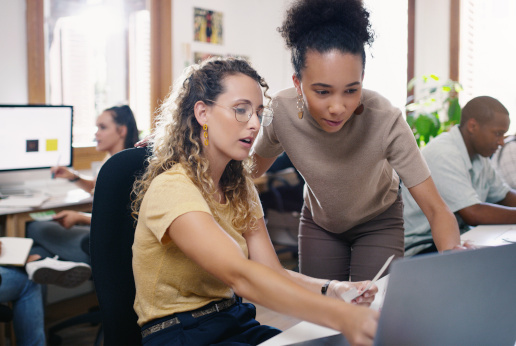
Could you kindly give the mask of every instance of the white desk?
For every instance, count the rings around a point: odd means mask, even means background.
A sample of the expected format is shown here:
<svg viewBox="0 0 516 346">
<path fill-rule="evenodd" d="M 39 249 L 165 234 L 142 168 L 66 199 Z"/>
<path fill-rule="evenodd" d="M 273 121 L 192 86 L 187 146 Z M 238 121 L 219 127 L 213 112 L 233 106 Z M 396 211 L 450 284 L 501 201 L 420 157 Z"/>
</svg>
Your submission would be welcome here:
<svg viewBox="0 0 516 346">
<path fill-rule="evenodd" d="M 317 325 L 306 321 L 302 321 L 278 335 L 259 345 L 262 346 L 281 346 L 334 335 L 340 333 L 335 330 Z M 468 240 L 479 246 L 495 246 L 509 244 L 504 239 L 515 241 L 516 233 L 516 225 L 486 225 L 479 226 L 465 233 L 461 237 L 462 242 Z M 371 304 L 371 308 L 378 311 L 381 308 L 387 287 L 389 274 L 376 282 L 378 289 L 378 293 L 376 296 L 375 301 Z"/>
<path fill-rule="evenodd" d="M 25 237 L 25 223 L 33 219 L 28 215 L 33 212 L 40 211 L 54 210 L 56 213 L 63 210 L 91 211 L 92 201 L 92 196 L 84 191 L 78 188 L 73 184 L 67 182 L 63 183 L 51 183 L 38 189 L 35 196 L 45 195 L 47 200 L 37 207 L 11 207 L 4 205 L 9 203 L 7 199 L 2 201 L 2 206 L 0 206 L 0 223 L 3 227 L 4 236 L 19 237 Z"/>
<path fill-rule="evenodd" d="M 509 244 L 512 242 L 516 242 L 516 225 L 482 225 L 476 227 L 469 231 L 465 233 L 461 236 L 461 240 L 463 241 L 470 240 L 474 245 L 481 246 L 496 246 Z"/>
<path fill-rule="evenodd" d="M 303 321 L 286 330 L 280 334 L 264 342 L 259 346 L 274 346 L 287 345 L 304 341 L 338 334 L 339 332 L 335 330 L 317 325 L 306 321 Z M 388 283 L 388 275 L 387 275 L 375 282 L 378 287 L 378 292 L 371 306 L 371 308 L 378 311 L 381 308 L 387 287 Z"/>
</svg>

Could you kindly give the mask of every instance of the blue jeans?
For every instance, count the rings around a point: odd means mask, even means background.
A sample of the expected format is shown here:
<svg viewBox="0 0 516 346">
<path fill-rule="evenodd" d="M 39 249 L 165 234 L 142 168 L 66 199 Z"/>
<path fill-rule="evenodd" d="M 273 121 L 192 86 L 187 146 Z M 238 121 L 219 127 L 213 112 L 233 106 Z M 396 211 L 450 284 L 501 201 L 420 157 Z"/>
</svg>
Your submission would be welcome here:
<svg viewBox="0 0 516 346">
<path fill-rule="evenodd" d="M 13 323 L 17 346 L 27 345 L 45 345 L 46 340 L 44 328 L 44 313 L 41 286 L 29 280 L 26 274 L 22 269 L 0 266 L 0 274 L 2 277 L 2 282 L 0 285 L 0 302 L 12 302 L 13 306 Z"/>
<path fill-rule="evenodd" d="M 88 254 L 82 250 L 83 243 L 86 238 L 89 238 L 90 230 L 90 226 L 74 226 L 69 229 L 64 228 L 58 223 L 54 221 L 41 221 L 28 224 L 26 232 L 26 237 L 34 240 L 33 246 L 29 254 L 39 254 L 42 258 L 51 257 L 58 255 L 60 260 L 86 263 L 90 264 L 90 258 Z"/>
<path fill-rule="evenodd" d="M 180 323 L 156 332 L 145 337 L 142 341 L 144 346 L 165 345 L 171 346 L 174 345 L 230 345 L 234 346 L 253 345 L 257 345 L 282 332 L 275 328 L 263 325 L 255 320 L 256 314 L 256 309 L 254 305 L 238 301 L 228 309 L 196 318 L 192 317 L 191 312 L 179 313 L 149 322 L 142 327 L 142 331 L 156 324 L 174 317 L 179 317 Z M 206 305 L 203 309 L 211 305 Z"/>
</svg>

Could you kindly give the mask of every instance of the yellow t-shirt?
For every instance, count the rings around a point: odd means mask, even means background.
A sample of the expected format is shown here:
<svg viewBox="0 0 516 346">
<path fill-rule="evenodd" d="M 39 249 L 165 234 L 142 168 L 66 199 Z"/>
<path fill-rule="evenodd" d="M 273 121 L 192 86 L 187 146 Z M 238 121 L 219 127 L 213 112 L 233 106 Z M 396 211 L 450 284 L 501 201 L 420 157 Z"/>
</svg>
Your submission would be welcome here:
<svg viewBox="0 0 516 346">
<path fill-rule="evenodd" d="M 232 211 L 228 204 L 218 204 L 216 215 L 213 214 L 198 188 L 190 179 L 181 165 L 177 164 L 171 169 L 161 174 L 153 180 L 142 202 L 133 245 L 133 268 L 136 290 L 134 308 L 138 316 L 138 324 L 142 326 L 149 321 L 176 313 L 197 309 L 213 301 L 232 297 L 233 291 L 225 284 L 204 270 L 181 251 L 165 232 L 176 218 L 188 212 L 199 211 L 213 215 L 219 224 L 239 245 L 246 256 L 248 256 L 247 244 L 241 233 L 231 226 Z M 264 217 L 255 189 L 252 195 L 258 206 L 251 212 L 258 218 Z"/>
</svg>

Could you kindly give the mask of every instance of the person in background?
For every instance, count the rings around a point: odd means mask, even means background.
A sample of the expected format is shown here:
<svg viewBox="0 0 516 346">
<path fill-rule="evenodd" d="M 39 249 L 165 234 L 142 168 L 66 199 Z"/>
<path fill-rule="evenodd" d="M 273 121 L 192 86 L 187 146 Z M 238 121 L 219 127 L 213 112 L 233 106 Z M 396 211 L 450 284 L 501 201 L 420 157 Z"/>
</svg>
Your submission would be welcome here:
<svg viewBox="0 0 516 346">
<path fill-rule="evenodd" d="M 516 135 L 512 135 L 505 138 L 504 145 L 491 157 L 491 162 L 497 171 L 504 180 L 511 188 L 516 189 Z"/>
<path fill-rule="evenodd" d="M 34 263 L 34 267 L 44 261 L 49 261 L 57 255 L 62 260 L 86 263 L 90 264 L 89 251 L 89 238 L 91 219 L 91 214 L 69 210 L 65 210 L 54 215 L 54 221 L 39 221 L 28 224 L 26 232 L 27 236 L 35 241 L 30 254 L 39 254 L 43 260 Z M 96 150 L 106 152 L 106 157 L 104 161 L 121 150 L 133 147 L 138 140 L 138 131 L 134 115 L 129 106 L 125 105 L 106 109 L 96 119 L 97 130 L 95 137 L 97 143 Z M 96 175 L 92 178 L 81 175 L 77 172 L 64 167 L 55 167 L 51 169 L 53 177 L 67 179 L 91 194 L 95 186 Z"/>
<path fill-rule="evenodd" d="M 310 276 L 352 281 L 372 279 L 390 256 L 402 257 L 404 252 L 403 203 L 399 189 L 400 177 L 423 210 L 433 228 L 443 234 L 452 236 L 436 238 L 439 250 L 461 249 L 457 222 L 439 195 L 412 133 L 400 110 L 392 106 L 388 100 L 376 92 L 362 88 L 366 58 L 364 46 L 372 44 L 374 35 L 370 28 L 369 14 L 360 0 L 301 0 L 293 1 L 279 30 L 291 51 L 294 87 L 279 92 L 273 98 L 272 106 L 275 115 L 271 126 L 264 128 L 254 147 L 256 166 L 253 176 L 260 177 L 284 150 L 305 180 L 304 203 L 301 213 L 299 233 L 299 267 L 301 272 Z"/>
<path fill-rule="evenodd" d="M 0 274 L 1 278 L 0 289 L 0 302 L 5 303 L 12 302 L 13 306 L 13 325 L 17 345 L 32 345 L 45 346 L 46 340 L 44 326 L 44 314 L 42 292 L 41 286 L 28 278 L 26 273 L 22 270 L 18 268 L 0 266 Z"/>
<path fill-rule="evenodd" d="M 136 290 L 134 307 L 141 327 L 144 345 L 196 345 L 219 344 L 256 345 L 279 333 L 278 329 L 261 325 L 255 320 L 256 312 L 254 305 L 242 302 L 240 297 L 285 314 L 333 328 L 343 333 L 352 344 L 372 344 L 379 312 L 368 308 L 378 289 L 374 285 L 350 304 L 343 301 L 341 295 L 353 289 L 363 292 L 368 282 L 341 282 L 313 278 L 282 268 L 268 235 L 257 191 L 251 177 L 252 163 L 249 154 L 261 126 L 267 127 L 273 119 L 270 110 L 262 101 L 268 85 L 245 60 L 236 58 L 213 58 L 188 68 L 176 83 L 172 93 L 162 105 L 154 135 L 148 142 L 152 150 L 147 170 L 135 183 L 133 209 L 137 219 L 133 250 L 133 268 Z"/>
<path fill-rule="evenodd" d="M 431 140 L 427 146 L 422 149 L 422 153 L 429 167 L 438 190 L 448 206 L 455 213 L 462 231 L 468 230 L 470 226 L 486 224 L 516 224 L 516 192 L 507 185 L 493 167 L 489 159 L 504 142 L 504 135 L 508 130 L 510 122 L 508 110 L 497 100 L 488 96 L 478 96 L 469 101 L 462 110 L 460 124 Z M 410 245 L 420 242 L 426 242 L 407 251 L 407 255 L 411 255 L 437 251 L 431 240 L 435 240 L 435 229 L 426 220 L 420 208 L 408 192 L 407 188 L 403 186 L 402 192 L 405 203 L 404 216 L 406 232 L 406 244 Z"/>
<path fill-rule="evenodd" d="M 27 273 L 21 268 L 6 266 L 0 266 L 0 302 L 5 303 L 12 302 L 12 318 L 15 336 L 17 345 L 22 346 L 28 345 L 33 346 L 44 346 L 46 343 L 44 324 L 44 309 L 42 291 L 41 285 L 29 279 Z M 66 263 L 59 263 L 61 266 L 40 267 L 39 271 L 52 270 L 61 270 Z M 38 255 L 30 255 L 26 264 L 26 268 L 34 261 L 40 258 Z M 61 278 L 55 281 L 49 281 L 48 283 L 60 285 L 63 281 Z M 3 245 L 0 240 L 0 253 L 1 255 Z"/>
</svg>

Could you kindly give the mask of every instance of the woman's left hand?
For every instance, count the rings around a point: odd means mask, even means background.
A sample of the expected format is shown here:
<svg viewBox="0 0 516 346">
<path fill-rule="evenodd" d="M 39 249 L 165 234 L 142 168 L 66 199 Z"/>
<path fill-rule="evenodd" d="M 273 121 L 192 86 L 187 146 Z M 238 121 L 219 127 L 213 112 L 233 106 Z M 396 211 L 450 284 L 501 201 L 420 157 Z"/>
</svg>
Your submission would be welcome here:
<svg viewBox="0 0 516 346">
<path fill-rule="evenodd" d="M 364 291 L 370 282 L 369 280 L 365 281 L 356 282 L 336 281 L 332 281 L 328 289 L 330 296 L 343 300 L 342 295 L 354 288 L 358 291 L 359 296 L 352 300 L 351 303 L 366 306 L 370 306 L 373 301 L 374 301 L 376 293 L 378 292 L 378 287 L 374 284 L 366 291 Z"/>
</svg>

